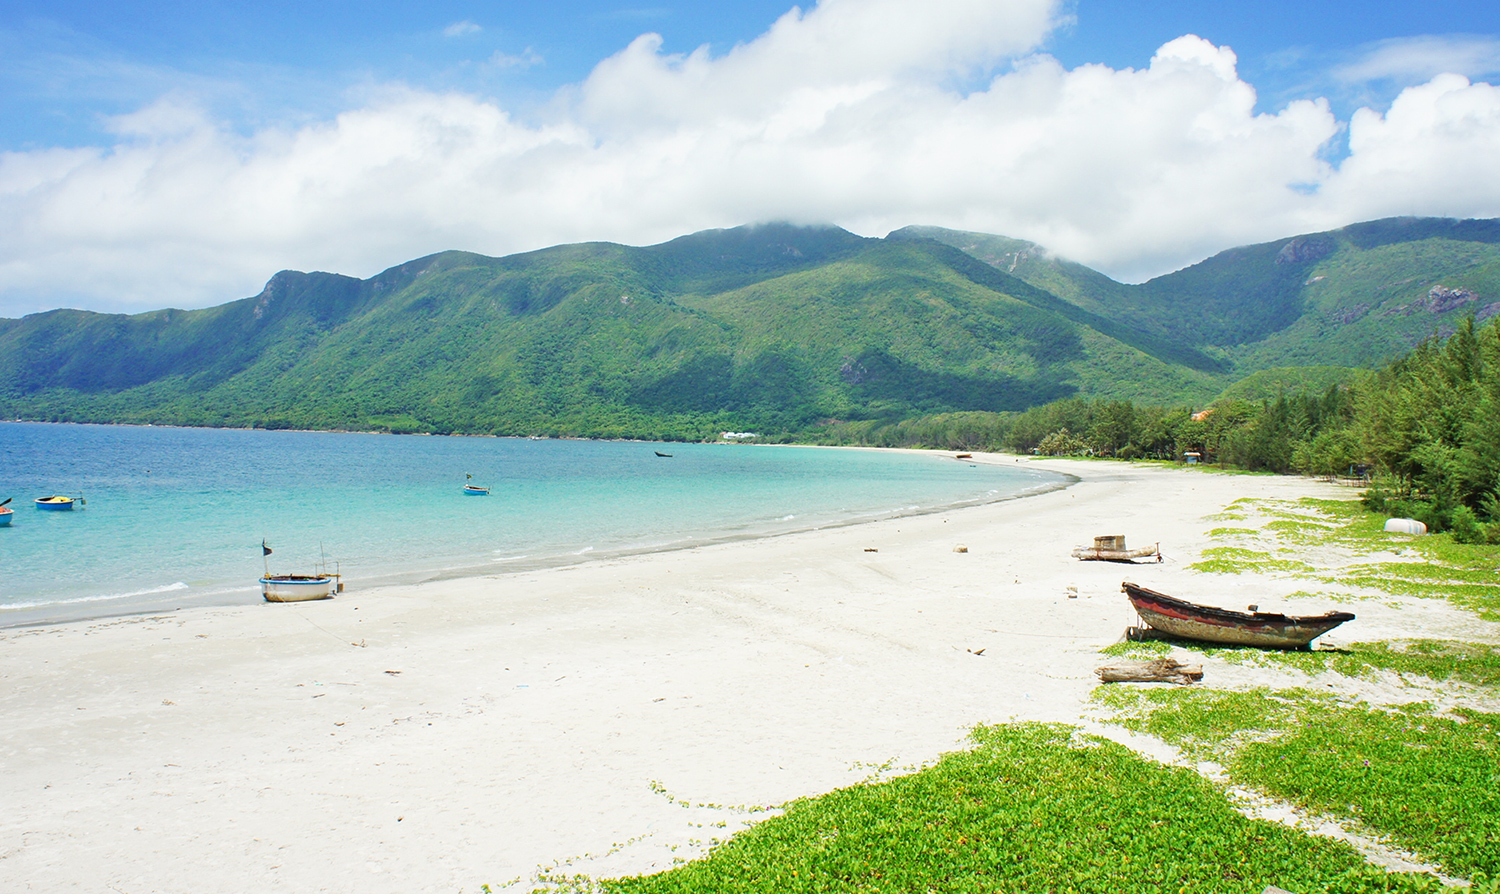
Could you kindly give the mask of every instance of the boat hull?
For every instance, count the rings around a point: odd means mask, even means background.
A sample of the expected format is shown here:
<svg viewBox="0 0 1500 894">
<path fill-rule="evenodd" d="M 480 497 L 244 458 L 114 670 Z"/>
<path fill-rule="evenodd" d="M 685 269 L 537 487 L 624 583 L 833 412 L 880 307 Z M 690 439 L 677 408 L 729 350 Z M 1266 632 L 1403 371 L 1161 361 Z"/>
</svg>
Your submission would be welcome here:
<svg viewBox="0 0 1500 894">
<path fill-rule="evenodd" d="M 76 500 L 73 498 L 57 496 L 36 499 L 34 503 L 38 509 L 52 511 L 72 511 Z"/>
<path fill-rule="evenodd" d="M 1281 649 L 1307 648 L 1313 639 L 1356 617 L 1350 612 L 1331 612 L 1317 616 L 1290 616 L 1274 613 L 1248 613 L 1195 604 L 1125 582 L 1121 587 L 1144 622 L 1153 629 L 1170 636 L 1207 642 Z"/>
<path fill-rule="evenodd" d="M 1072 552 L 1072 556 L 1081 560 L 1088 560 L 1122 562 L 1133 562 L 1138 559 L 1153 559 L 1159 563 L 1163 561 L 1158 544 L 1152 547 L 1126 550 L 1119 550 L 1094 547 L 1077 547 Z"/>
<path fill-rule="evenodd" d="M 334 584 L 334 578 L 326 575 L 276 575 L 260 578 L 263 598 L 269 602 L 292 602 L 307 601 L 330 598 Z"/>
<path fill-rule="evenodd" d="M 488 496 L 490 492 L 489 488 L 465 485 L 463 493 L 467 496 Z"/>
<path fill-rule="evenodd" d="M 6 526 L 10 525 L 14 514 L 12 510 L 3 508 L 0 508 L 0 526 Z"/>
</svg>

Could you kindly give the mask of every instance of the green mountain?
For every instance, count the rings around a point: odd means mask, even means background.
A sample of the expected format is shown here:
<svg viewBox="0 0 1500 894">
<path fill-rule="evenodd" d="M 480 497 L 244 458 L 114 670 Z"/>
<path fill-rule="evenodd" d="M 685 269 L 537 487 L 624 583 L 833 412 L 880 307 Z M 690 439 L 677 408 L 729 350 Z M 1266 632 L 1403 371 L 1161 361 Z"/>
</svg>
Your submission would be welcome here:
<svg viewBox="0 0 1500 894">
<path fill-rule="evenodd" d="M 880 240 L 863 238 L 834 227 L 755 226 L 698 233 L 644 249 L 599 242 L 569 245 L 501 258 L 452 251 L 412 261 L 365 280 L 324 273 L 278 272 L 259 295 L 201 311 L 165 310 L 128 316 L 61 310 L 0 322 L 0 418 L 433 432 L 701 438 L 725 429 L 783 433 L 806 431 L 830 420 L 893 419 L 945 411 L 1015 411 L 1075 394 L 1153 402 L 1203 402 L 1252 372 L 1286 366 L 1367 366 L 1387 359 L 1464 313 L 1496 311 L 1500 222 L 1397 220 L 1233 250 L 1143 285 L 1125 285 L 1015 239 L 912 227 Z"/>
<path fill-rule="evenodd" d="M 1199 263 L 1138 285 L 1122 284 L 1081 265 L 1055 258 L 1040 246 L 1003 237 L 915 226 L 892 233 L 891 238 L 930 239 L 951 245 L 1081 308 L 1127 320 L 1130 325 L 1223 359 L 1236 378 L 1271 367 L 1312 366 L 1370 367 L 1396 357 L 1433 333 L 1451 333 L 1458 320 L 1472 313 L 1482 320 L 1500 313 L 1500 220 L 1393 218 L 1228 250 Z"/>
</svg>

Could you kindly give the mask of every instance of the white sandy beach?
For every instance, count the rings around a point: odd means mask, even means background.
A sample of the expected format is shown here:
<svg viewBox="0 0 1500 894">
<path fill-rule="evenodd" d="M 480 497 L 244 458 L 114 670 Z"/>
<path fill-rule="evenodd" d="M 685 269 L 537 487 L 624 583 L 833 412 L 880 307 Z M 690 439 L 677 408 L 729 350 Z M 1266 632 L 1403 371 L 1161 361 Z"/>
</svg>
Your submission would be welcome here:
<svg viewBox="0 0 1500 894">
<path fill-rule="evenodd" d="M 1349 490 L 1307 480 L 1055 460 L 1032 463 L 1079 476 L 1076 486 L 1035 497 L 934 515 L 497 577 L 368 590 L 356 581 L 335 601 L 186 611 L 0 631 L 0 890 L 22 892 L 477 892 L 482 884 L 525 890 L 539 868 L 610 876 L 662 870 L 762 814 L 746 810 L 855 783 L 882 765 L 915 766 L 961 746 L 974 724 L 1020 719 L 1075 722 L 1084 716 L 1103 648 L 1136 619 L 1118 587 L 1123 578 L 1204 602 L 1306 613 L 1325 607 L 1280 599 L 1300 586 L 1262 576 L 1209 577 L 1186 569 L 1209 542 L 1210 516 L 1238 498 L 1355 497 Z M 1418 611 L 1362 602 L 1336 640 L 1473 634 L 1473 617 L 1438 603 Z M 1070 548 L 1119 532 L 1135 547 L 1160 541 L 1168 563 L 1133 567 L 1073 560 Z"/>
</svg>

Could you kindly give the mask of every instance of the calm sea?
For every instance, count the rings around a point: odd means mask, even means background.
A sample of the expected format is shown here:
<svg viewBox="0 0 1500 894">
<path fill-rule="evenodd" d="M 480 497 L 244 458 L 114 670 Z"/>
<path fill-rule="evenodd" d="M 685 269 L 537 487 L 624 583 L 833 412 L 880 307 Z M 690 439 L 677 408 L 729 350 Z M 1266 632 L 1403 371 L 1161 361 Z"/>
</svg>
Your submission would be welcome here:
<svg viewBox="0 0 1500 894">
<path fill-rule="evenodd" d="M 0 528 L 0 626 L 181 607 L 257 602 L 264 561 L 273 573 L 307 573 L 326 558 L 352 588 L 484 574 L 864 521 L 1002 499 L 1055 488 L 1064 479 L 1038 470 L 964 463 L 950 456 L 764 446 L 406 436 L 115 426 L 0 423 L 0 500 L 12 497 L 13 524 Z M 83 497 L 86 507 L 69 513 L 37 510 L 32 500 L 55 493 Z M 489 497 L 464 496 L 467 477 L 493 489 Z M 274 552 L 262 559 L 263 539 Z"/>
</svg>

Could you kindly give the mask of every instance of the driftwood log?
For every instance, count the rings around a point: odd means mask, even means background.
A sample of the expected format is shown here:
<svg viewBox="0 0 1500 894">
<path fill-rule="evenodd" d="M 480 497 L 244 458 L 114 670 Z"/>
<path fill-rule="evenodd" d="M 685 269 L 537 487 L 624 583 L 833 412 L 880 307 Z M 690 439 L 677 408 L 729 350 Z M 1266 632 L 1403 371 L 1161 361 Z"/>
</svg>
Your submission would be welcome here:
<svg viewBox="0 0 1500 894">
<path fill-rule="evenodd" d="M 1202 680 L 1203 673 L 1201 665 L 1185 665 L 1173 658 L 1167 657 L 1144 661 L 1127 661 L 1097 668 L 1095 672 L 1103 683 L 1118 682 L 1162 682 L 1180 684 L 1188 684 Z"/>
</svg>

